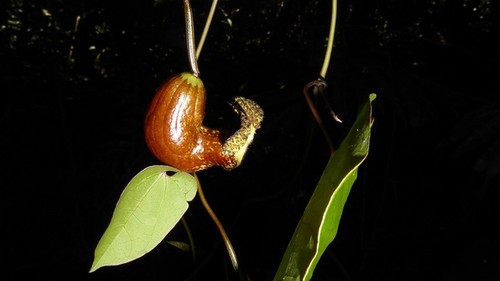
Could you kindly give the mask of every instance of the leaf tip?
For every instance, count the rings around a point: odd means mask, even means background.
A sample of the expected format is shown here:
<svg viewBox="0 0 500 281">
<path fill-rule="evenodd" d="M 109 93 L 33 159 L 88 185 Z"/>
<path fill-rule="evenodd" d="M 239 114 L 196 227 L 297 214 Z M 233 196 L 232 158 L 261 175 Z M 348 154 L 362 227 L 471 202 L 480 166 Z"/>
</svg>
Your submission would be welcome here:
<svg viewBox="0 0 500 281">
<path fill-rule="evenodd" d="M 93 263 L 89 271 L 89 273 L 93 273 L 94 272 L 98 269 L 100 268 L 100 266 L 95 264 L 96 263 Z"/>
<path fill-rule="evenodd" d="M 92 273 L 104 266 L 108 265 L 102 263 L 100 258 L 94 257 L 93 263 L 92 264 L 88 273 Z"/>
</svg>

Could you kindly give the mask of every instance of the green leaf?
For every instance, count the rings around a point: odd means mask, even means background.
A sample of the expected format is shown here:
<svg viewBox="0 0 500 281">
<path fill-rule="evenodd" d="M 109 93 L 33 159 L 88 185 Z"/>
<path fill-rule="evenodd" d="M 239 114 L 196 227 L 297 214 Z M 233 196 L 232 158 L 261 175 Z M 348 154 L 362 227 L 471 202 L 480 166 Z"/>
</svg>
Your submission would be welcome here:
<svg viewBox="0 0 500 281">
<path fill-rule="evenodd" d="M 298 224 L 275 276 L 274 280 L 310 280 L 316 265 L 328 245 L 332 242 L 336 235 L 344 205 L 357 175 L 358 167 L 366 158 L 368 154 L 372 121 L 371 112 L 371 102 L 376 98 L 376 94 L 371 94 L 362 108 L 351 130 L 338 149 L 330 159 L 305 210 L 303 215 Z"/>
<path fill-rule="evenodd" d="M 150 251 L 159 244 L 178 222 L 189 207 L 187 202 L 195 197 L 197 189 L 197 182 L 194 177 L 189 174 L 168 166 L 157 165 L 145 168 L 134 177 L 125 188 L 118 201 L 110 223 L 96 247 L 94 260 L 90 270 L 92 272 L 103 266 L 118 265 L 137 259 Z"/>
</svg>

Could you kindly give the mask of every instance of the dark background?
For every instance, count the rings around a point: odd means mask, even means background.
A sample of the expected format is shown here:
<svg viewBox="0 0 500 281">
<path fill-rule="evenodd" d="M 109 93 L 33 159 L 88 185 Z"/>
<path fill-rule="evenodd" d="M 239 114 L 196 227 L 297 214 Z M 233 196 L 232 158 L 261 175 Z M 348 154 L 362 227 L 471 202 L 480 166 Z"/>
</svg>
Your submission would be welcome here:
<svg viewBox="0 0 500 281">
<path fill-rule="evenodd" d="M 323 98 L 313 97 L 337 146 L 347 133 L 361 104 L 372 91 L 378 94 L 373 107 L 375 117 L 370 154 L 360 171 L 344 210 L 339 233 L 319 263 L 312 280 L 500 280 L 500 98 L 500 43 L 500 13 L 498 1 L 481 0 L 387 1 L 352 1 L 340 1 L 333 57 L 326 79 L 329 85 L 325 96 L 345 123 L 339 125 L 328 119 Z M 145 146 L 142 130 L 145 111 L 156 89 L 168 76 L 187 70 L 182 1 L 33 1 L 9 0 L 0 3 L 0 144 L 2 203 L 2 281 L 29 278 L 55 280 L 236 280 L 218 232 L 196 197 L 185 216 L 196 242 L 197 260 L 164 242 L 144 257 L 124 265 L 103 268 L 88 275 L 95 246 L 107 226 L 118 197 L 129 180 L 144 167 L 158 163 Z M 213 24 L 199 62 L 208 97 L 205 123 L 210 127 L 235 130 L 239 122 L 226 103 L 235 95 L 249 97 L 263 106 L 266 118 L 242 165 L 231 172 L 213 168 L 198 173 L 208 199 L 229 233 L 244 271 L 252 281 L 272 279 L 289 240 L 329 156 L 329 149 L 305 102 L 301 91 L 306 83 L 317 78 L 323 61 L 330 17 L 331 1 L 220 1 Z M 199 36 L 211 2 L 198 0 L 192 2 Z M 167 240 L 188 241 L 181 225 L 168 235 Z"/>
</svg>

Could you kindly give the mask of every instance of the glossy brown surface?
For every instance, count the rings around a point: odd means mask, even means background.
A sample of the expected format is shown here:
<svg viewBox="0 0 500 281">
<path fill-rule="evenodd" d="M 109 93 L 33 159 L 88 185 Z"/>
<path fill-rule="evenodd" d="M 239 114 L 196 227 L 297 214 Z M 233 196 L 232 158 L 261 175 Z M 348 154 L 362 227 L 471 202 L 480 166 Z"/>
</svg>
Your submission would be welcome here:
<svg viewBox="0 0 500 281">
<path fill-rule="evenodd" d="M 205 112 L 206 91 L 201 80 L 190 73 L 182 73 L 167 80 L 157 91 L 147 113 L 145 124 L 145 137 L 148 147 L 159 160 L 166 164 L 187 172 L 195 172 L 216 165 L 220 166 L 226 169 L 231 169 L 237 166 L 237 162 L 233 156 L 223 151 L 222 144 L 219 131 L 207 128 L 202 125 Z"/>
</svg>

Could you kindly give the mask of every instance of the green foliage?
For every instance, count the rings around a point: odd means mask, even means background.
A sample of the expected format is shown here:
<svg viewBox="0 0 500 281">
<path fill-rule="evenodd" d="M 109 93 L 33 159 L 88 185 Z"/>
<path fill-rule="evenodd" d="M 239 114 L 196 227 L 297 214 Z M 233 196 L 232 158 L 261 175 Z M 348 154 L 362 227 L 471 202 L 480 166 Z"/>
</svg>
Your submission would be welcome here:
<svg viewBox="0 0 500 281">
<path fill-rule="evenodd" d="M 110 223 L 98 244 L 95 251 L 95 258 L 90 270 L 92 272 L 104 266 L 117 265 L 137 259 L 150 251 L 159 244 L 178 222 L 187 210 L 189 201 L 193 200 L 197 190 L 197 181 L 193 176 L 168 166 L 158 165 L 145 168 L 134 177 L 125 188 L 117 204 Z M 359 113 L 356 121 L 337 152 L 332 155 L 295 231 L 283 258 L 274 280 L 307 280 L 311 278 L 316 265 L 326 248 L 335 238 L 345 202 L 357 175 L 357 170 L 368 154 L 372 121 L 371 110 L 371 103 L 377 95 L 371 94 Z"/>
<path fill-rule="evenodd" d="M 357 170 L 368 154 L 372 121 L 371 112 L 371 102 L 376 98 L 376 94 L 371 94 L 361 110 L 352 128 L 340 147 L 331 157 L 310 200 L 287 248 L 274 280 L 310 280 L 316 265 L 326 248 L 336 236 L 343 209 L 351 188 L 357 176 Z"/>
<path fill-rule="evenodd" d="M 118 265 L 137 259 L 150 251 L 157 246 L 178 222 L 189 207 L 187 202 L 195 197 L 197 189 L 197 180 L 189 174 L 168 166 L 157 165 L 147 167 L 137 174 L 128 184 L 120 197 L 115 209 L 110 223 L 95 249 L 95 256 L 90 272 L 94 271 L 103 266 Z"/>
</svg>

